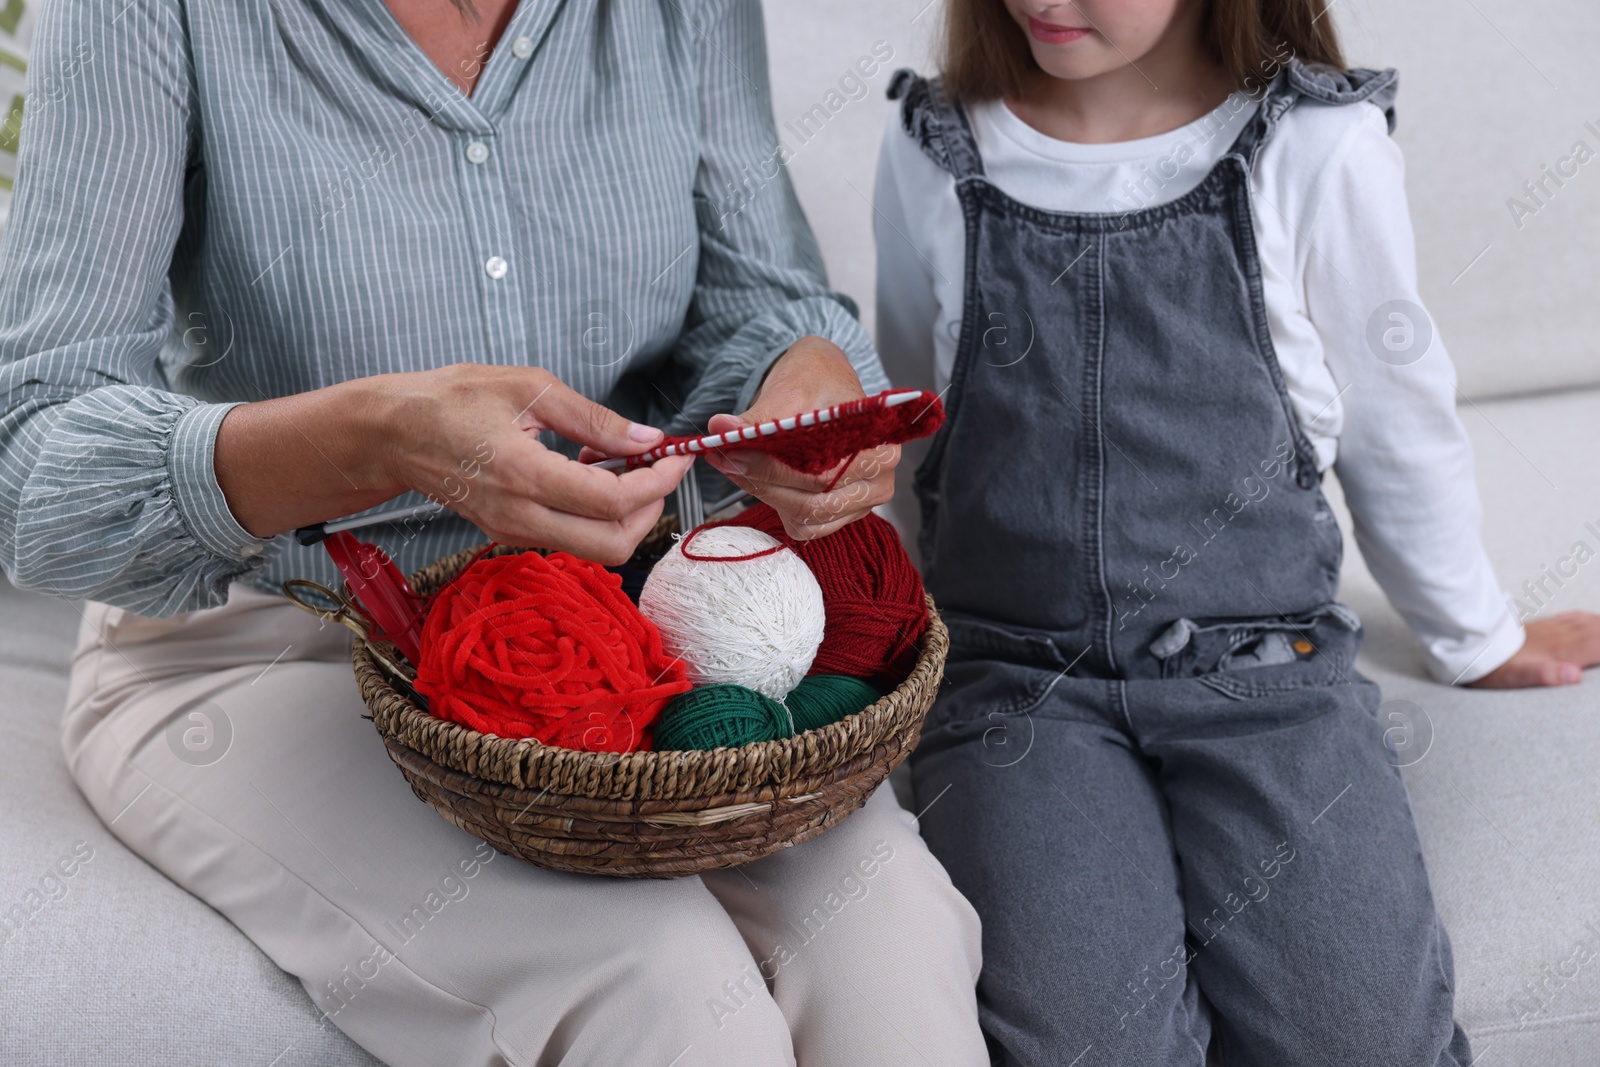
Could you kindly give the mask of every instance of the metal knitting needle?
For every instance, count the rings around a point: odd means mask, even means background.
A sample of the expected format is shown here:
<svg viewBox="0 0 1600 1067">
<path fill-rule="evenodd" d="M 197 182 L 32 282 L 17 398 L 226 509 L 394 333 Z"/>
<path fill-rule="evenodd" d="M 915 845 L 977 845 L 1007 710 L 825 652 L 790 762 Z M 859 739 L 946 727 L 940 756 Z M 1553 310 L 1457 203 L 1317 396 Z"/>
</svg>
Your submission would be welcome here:
<svg viewBox="0 0 1600 1067">
<path fill-rule="evenodd" d="M 441 513 L 448 510 L 443 504 L 427 503 L 414 506 L 394 509 L 301 528 L 294 532 L 299 543 L 309 546 L 319 543 L 335 533 L 346 530 L 352 530 L 385 523 L 402 521 L 413 517 Z M 715 514 L 750 495 L 739 489 L 726 497 L 709 505 L 701 503 L 700 508 L 703 515 Z M 701 523 L 695 522 L 687 524 L 692 527 Z"/>
<path fill-rule="evenodd" d="M 303 545 L 315 545 L 335 533 L 391 522 L 400 521 L 417 516 L 437 514 L 446 510 L 443 504 L 430 502 L 422 504 L 355 516 L 300 528 L 295 531 L 296 540 Z"/>
</svg>

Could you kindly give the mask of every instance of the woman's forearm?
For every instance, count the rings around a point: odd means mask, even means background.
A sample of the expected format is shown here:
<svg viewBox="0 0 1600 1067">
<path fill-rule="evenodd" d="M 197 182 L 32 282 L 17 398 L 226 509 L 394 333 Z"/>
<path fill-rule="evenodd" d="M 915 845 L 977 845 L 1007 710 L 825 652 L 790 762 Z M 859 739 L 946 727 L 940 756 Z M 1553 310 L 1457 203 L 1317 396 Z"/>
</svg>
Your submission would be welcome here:
<svg viewBox="0 0 1600 1067">
<path fill-rule="evenodd" d="M 392 376 L 354 380 L 310 392 L 239 406 L 230 411 L 219 428 L 213 456 L 217 481 L 237 522 L 253 535 L 265 539 L 298 527 L 331 519 L 380 504 L 409 488 L 387 472 L 382 443 L 394 404 Z"/>
</svg>

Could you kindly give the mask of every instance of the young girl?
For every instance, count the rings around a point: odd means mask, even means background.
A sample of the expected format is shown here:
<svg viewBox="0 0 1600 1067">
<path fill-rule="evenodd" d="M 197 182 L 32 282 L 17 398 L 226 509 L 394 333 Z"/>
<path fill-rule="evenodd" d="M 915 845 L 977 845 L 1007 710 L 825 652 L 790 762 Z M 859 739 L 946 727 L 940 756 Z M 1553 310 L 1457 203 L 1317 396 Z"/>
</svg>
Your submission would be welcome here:
<svg viewBox="0 0 1600 1067">
<path fill-rule="evenodd" d="M 929 719 L 913 770 L 923 832 L 985 923 L 980 1009 L 996 1064 L 1199 1066 L 1214 1041 L 1226 1065 L 1467 1065 L 1468 1039 L 1452 1018 L 1452 967 L 1399 772 L 1383 746 L 1378 689 L 1354 671 L 1360 621 L 1335 600 L 1343 546 L 1319 479 L 1336 460 L 1368 564 L 1422 640 L 1431 668 L 1443 682 L 1513 685 L 1571 683 L 1600 656 L 1594 615 L 1518 626 L 1481 548 L 1469 445 L 1454 412 L 1454 372 L 1418 301 L 1400 158 L 1390 140 L 1395 73 L 1345 69 L 1322 0 L 951 0 L 942 84 L 897 75 L 903 120 L 888 131 L 878 179 L 879 344 L 892 378 L 944 390 L 950 418 L 916 473 L 926 580 L 952 631 L 948 687 Z"/>
</svg>

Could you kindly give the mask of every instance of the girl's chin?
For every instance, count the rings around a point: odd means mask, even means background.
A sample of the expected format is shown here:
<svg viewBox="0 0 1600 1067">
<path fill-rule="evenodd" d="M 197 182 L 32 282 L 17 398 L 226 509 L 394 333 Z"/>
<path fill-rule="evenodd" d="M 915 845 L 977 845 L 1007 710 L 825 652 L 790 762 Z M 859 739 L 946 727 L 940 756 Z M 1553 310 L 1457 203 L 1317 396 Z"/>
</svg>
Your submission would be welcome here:
<svg viewBox="0 0 1600 1067">
<path fill-rule="evenodd" d="M 1041 72 L 1052 78 L 1073 81 L 1096 77 L 1126 63 L 1114 54 L 1107 56 L 1093 55 L 1085 53 L 1063 55 L 1062 50 L 1050 48 L 1035 48 L 1032 53 Z"/>
</svg>

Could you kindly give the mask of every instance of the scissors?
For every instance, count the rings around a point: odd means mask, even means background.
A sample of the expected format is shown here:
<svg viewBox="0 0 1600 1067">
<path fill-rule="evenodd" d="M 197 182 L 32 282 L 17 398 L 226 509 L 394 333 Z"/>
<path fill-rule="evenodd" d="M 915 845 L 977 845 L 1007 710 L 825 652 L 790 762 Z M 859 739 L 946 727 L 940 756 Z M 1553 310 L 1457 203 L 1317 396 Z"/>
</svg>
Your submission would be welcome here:
<svg viewBox="0 0 1600 1067">
<path fill-rule="evenodd" d="M 428 600 L 414 591 L 388 555 L 374 545 L 360 541 L 347 531 L 337 531 L 322 540 L 345 581 L 348 593 L 332 591 L 320 583 L 296 577 L 283 583 L 283 595 L 298 607 L 322 619 L 345 626 L 369 642 L 388 641 L 412 666 L 420 662 L 421 636 Z M 388 672 L 409 687 L 415 673 L 404 670 L 374 647 L 373 656 Z M 305 596 L 311 593 L 326 603 L 316 603 Z"/>
</svg>

